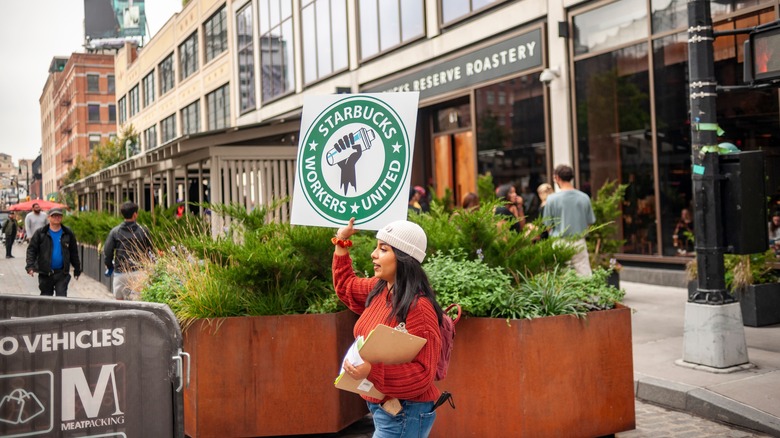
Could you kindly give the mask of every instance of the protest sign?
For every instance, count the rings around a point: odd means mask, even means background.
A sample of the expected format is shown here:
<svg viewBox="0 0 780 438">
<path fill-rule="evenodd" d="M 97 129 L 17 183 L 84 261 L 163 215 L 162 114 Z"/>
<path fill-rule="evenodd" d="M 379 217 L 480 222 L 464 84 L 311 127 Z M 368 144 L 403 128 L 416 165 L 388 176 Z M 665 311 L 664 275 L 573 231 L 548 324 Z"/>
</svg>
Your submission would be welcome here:
<svg viewBox="0 0 780 438">
<path fill-rule="evenodd" d="M 419 93 L 414 92 L 317 96 L 305 96 L 296 167 L 296 174 L 291 219 L 291 224 L 337 227 L 344 225 L 355 216 L 355 228 L 377 230 L 392 221 L 406 218 Z"/>
</svg>

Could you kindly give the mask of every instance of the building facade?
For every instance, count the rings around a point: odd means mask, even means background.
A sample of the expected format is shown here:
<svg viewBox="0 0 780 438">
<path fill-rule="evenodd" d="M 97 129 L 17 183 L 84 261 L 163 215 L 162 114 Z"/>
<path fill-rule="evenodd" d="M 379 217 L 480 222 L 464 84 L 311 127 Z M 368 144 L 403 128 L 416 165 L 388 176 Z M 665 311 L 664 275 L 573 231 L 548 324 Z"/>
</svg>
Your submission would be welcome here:
<svg viewBox="0 0 780 438">
<path fill-rule="evenodd" d="M 142 137 L 137 157 L 72 187 L 86 204 L 98 209 L 104 201 L 148 194 L 145 205 L 169 205 L 174 198 L 253 204 L 267 202 L 270 197 L 291 194 L 299 122 L 304 95 L 351 92 L 419 91 L 420 97 L 412 183 L 432 187 L 439 196 L 451 189 L 456 203 L 476 188 L 477 176 L 490 171 L 496 183 L 513 183 L 521 193 L 533 193 L 541 182 L 550 182 L 553 166 L 564 163 L 574 166 L 577 186 L 593 196 L 607 179 L 629 184 L 619 230 L 626 243 L 620 258 L 639 261 L 684 262 L 673 240 L 674 227 L 692 201 L 690 127 L 688 114 L 687 3 L 675 0 L 564 1 L 532 0 L 192 0 L 138 53 L 126 48 L 117 58 L 119 124 L 133 124 Z M 723 139 L 745 150 L 764 150 L 768 193 L 775 206 L 780 199 L 780 104 L 776 87 L 718 92 L 718 119 Z M 723 1 L 711 3 L 715 30 L 748 28 L 778 20 L 778 0 Z M 745 35 L 718 36 L 714 43 L 718 85 L 741 86 Z"/>
<path fill-rule="evenodd" d="M 87 157 L 95 147 L 115 136 L 117 128 L 114 65 L 114 55 L 83 53 L 75 53 L 66 58 L 57 57 L 52 60 L 47 81 L 40 99 L 42 132 L 43 189 L 47 196 L 58 192 L 62 186 L 63 179 L 75 164 L 79 157 Z"/>
</svg>

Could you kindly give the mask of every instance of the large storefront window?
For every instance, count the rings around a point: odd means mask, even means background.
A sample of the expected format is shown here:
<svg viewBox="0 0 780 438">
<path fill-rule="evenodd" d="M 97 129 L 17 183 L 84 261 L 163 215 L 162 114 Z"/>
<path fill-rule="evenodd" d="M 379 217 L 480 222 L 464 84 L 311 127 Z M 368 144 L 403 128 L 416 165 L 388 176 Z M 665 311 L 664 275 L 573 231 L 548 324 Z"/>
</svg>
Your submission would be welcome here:
<svg viewBox="0 0 780 438">
<path fill-rule="evenodd" d="M 686 4 L 677 0 L 651 0 L 652 31 L 656 34 L 678 29 L 679 33 L 655 38 L 643 32 L 646 2 L 634 0 L 623 0 L 574 16 L 575 79 L 577 148 L 581 188 L 593 196 L 607 178 L 628 184 L 619 238 L 625 239 L 624 253 L 670 256 L 691 256 L 695 247 L 685 232 L 692 229 L 693 198 L 691 176 L 691 147 L 689 114 L 687 18 Z M 764 150 L 767 178 L 767 194 L 771 198 L 770 209 L 776 208 L 780 194 L 780 113 L 777 89 L 719 91 L 717 99 L 717 124 L 725 131 L 718 141 L 734 143 L 742 150 Z M 716 80 L 720 86 L 742 85 L 744 35 L 719 36 L 714 43 L 714 53 Z M 748 28 L 773 21 L 776 13 L 770 8 L 719 21 L 715 16 L 714 29 L 721 30 Z M 712 2 L 713 15 L 733 12 L 740 8 L 757 4 L 755 0 Z M 648 46 L 653 50 L 652 83 L 648 74 Z M 603 53 L 609 47 L 618 47 L 612 51 Z M 649 112 L 651 101 L 656 112 Z"/>
<path fill-rule="evenodd" d="M 543 85 L 539 82 L 537 73 L 511 79 L 497 84 L 478 89 L 475 94 L 477 137 L 478 170 L 479 174 L 491 173 L 496 184 L 512 183 L 525 200 L 525 213 L 532 221 L 538 214 L 538 203 L 534 201 L 534 194 L 541 183 L 550 182 L 547 176 L 547 163 Z"/>
<path fill-rule="evenodd" d="M 661 254 L 669 256 L 686 255 L 693 250 L 692 241 L 677 226 L 683 216 L 693 211 L 691 171 L 691 149 L 690 128 L 688 116 L 687 69 L 687 33 L 680 33 L 653 41 L 654 60 L 655 96 L 657 128 L 657 144 L 661 231 Z M 678 237 L 676 243 L 673 237 L 676 229 Z"/>
<path fill-rule="evenodd" d="M 652 135 L 650 121 L 650 99 L 647 44 L 643 43 L 580 61 L 575 64 L 578 150 L 580 178 L 580 189 L 593 196 L 606 181 L 618 181 L 629 185 L 626 194 L 623 211 L 623 237 L 626 241 L 624 252 L 652 254 L 655 249 L 656 234 L 653 170 Z"/>
</svg>

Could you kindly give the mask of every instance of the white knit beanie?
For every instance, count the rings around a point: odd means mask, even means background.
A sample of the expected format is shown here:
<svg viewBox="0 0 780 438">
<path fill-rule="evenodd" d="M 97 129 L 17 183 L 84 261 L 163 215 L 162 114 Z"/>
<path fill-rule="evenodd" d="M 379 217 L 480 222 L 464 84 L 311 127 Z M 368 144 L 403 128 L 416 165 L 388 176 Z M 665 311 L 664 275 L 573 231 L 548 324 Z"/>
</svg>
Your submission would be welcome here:
<svg viewBox="0 0 780 438">
<path fill-rule="evenodd" d="M 391 246 L 408 254 L 417 260 L 422 263 L 425 257 L 425 253 L 427 246 L 427 238 L 423 229 L 415 223 L 404 220 L 401 220 L 390 223 L 378 231 L 377 235 L 377 239 L 385 242 Z"/>
</svg>

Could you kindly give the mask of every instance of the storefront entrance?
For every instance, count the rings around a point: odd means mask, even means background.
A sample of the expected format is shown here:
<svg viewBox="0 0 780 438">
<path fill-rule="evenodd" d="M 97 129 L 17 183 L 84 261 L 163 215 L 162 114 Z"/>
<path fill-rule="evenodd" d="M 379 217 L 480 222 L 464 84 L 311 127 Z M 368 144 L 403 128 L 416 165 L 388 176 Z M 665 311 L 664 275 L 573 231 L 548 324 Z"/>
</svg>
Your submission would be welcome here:
<svg viewBox="0 0 780 438">
<path fill-rule="evenodd" d="M 428 123 L 431 134 L 429 143 L 431 150 L 432 160 L 431 178 L 436 196 L 440 198 L 449 196 L 454 205 L 460 205 L 464 196 L 470 192 L 476 192 L 477 178 L 476 150 L 472 128 L 469 98 L 461 98 L 447 103 L 427 108 L 421 110 L 421 114 Z"/>
</svg>

